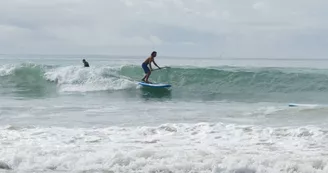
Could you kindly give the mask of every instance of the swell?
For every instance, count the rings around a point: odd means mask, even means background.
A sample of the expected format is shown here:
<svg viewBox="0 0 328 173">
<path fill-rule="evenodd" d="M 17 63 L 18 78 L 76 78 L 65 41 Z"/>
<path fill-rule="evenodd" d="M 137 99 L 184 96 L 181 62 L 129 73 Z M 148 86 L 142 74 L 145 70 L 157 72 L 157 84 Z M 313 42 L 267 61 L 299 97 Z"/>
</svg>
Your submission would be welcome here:
<svg viewBox="0 0 328 173">
<path fill-rule="evenodd" d="M 268 97 L 273 97 L 283 99 L 288 97 L 309 98 L 310 95 L 325 98 L 328 90 L 328 70 L 294 69 L 272 68 L 254 68 L 220 67 L 207 68 L 185 67 L 174 67 L 169 69 L 154 71 L 151 77 L 151 81 L 158 82 L 169 83 L 173 85 L 172 92 L 173 96 L 179 98 L 191 98 L 222 99 L 236 99 L 241 98 L 256 99 Z M 0 90 L 9 89 L 17 91 L 34 92 L 42 92 L 46 93 L 59 91 L 64 92 L 113 91 L 136 90 L 136 81 L 140 81 L 143 75 L 142 69 L 138 66 L 129 65 L 117 67 L 103 66 L 88 68 L 84 68 L 73 66 L 52 66 L 29 64 L 22 64 L 18 65 L 6 65 L 0 66 Z"/>
<path fill-rule="evenodd" d="M 2 94 L 11 93 L 15 93 L 24 96 L 41 96 L 48 95 L 56 90 L 56 86 L 52 84 L 44 78 L 43 74 L 50 66 L 45 66 L 32 64 L 28 64 L 12 65 L 11 64 L 0 66 L 0 90 Z"/>
<path fill-rule="evenodd" d="M 328 91 L 328 71 L 305 69 L 294 69 L 272 68 L 241 68 L 225 67 L 203 68 L 198 68 L 191 67 L 187 68 L 171 68 L 161 72 L 154 72 L 151 78 L 158 82 L 171 82 L 174 86 L 187 88 L 199 91 L 203 90 L 215 93 L 219 92 L 222 93 L 268 93 L 275 92 L 280 93 L 303 92 L 324 92 Z M 124 75 L 138 79 L 142 74 L 138 67 L 128 67 L 126 66 L 121 69 L 120 73 Z"/>
</svg>

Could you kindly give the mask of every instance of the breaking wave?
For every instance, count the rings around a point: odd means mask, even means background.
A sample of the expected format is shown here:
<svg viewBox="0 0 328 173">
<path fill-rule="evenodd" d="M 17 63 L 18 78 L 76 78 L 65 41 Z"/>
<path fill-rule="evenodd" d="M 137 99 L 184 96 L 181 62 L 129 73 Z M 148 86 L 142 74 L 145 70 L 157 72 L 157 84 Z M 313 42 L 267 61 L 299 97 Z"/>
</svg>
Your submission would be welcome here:
<svg viewBox="0 0 328 173">
<path fill-rule="evenodd" d="M 185 67 L 174 67 L 169 69 L 153 72 L 151 80 L 157 82 L 169 83 L 173 85 L 173 92 L 175 97 L 182 98 L 199 98 L 211 100 L 220 99 L 234 99 L 247 98 L 251 100 L 255 98 L 284 98 L 294 96 L 300 99 L 308 98 L 309 95 L 316 95 L 322 98 L 327 98 L 328 88 L 328 71 L 324 70 L 298 69 L 266 68 L 243 68 L 221 67 L 207 68 Z M 136 89 L 136 82 L 140 81 L 143 75 L 143 71 L 140 67 L 131 65 L 111 67 L 113 66 L 104 66 L 85 68 L 74 66 L 51 66 L 31 64 L 22 64 L 18 65 L 6 65 L 0 66 L 0 88 L 15 88 L 22 91 L 38 91 L 47 92 L 51 91 L 70 92 L 111 91 L 116 91 Z"/>
</svg>

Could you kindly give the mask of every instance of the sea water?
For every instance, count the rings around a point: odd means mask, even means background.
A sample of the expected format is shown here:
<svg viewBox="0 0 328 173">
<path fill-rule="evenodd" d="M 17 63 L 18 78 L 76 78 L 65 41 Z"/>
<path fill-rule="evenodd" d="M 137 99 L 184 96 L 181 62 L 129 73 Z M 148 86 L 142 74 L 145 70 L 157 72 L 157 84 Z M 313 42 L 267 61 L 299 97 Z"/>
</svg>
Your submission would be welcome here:
<svg viewBox="0 0 328 173">
<path fill-rule="evenodd" d="M 97 172 L 200 173 L 328 173 L 328 125 L 328 60 L 256 59 L 237 59 L 156 57 L 157 63 L 162 66 L 169 66 L 172 68 L 154 71 L 149 81 L 172 84 L 172 89 L 158 89 L 144 88 L 137 85 L 143 76 L 141 64 L 146 57 L 139 56 L 125 57 L 86 55 L 1 55 L 0 76 L 0 171 L 11 172 Z M 90 63 L 91 68 L 83 68 L 83 57 Z M 288 107 L 289 103 L 301 104 L 297 107 Z"/>
</svg>

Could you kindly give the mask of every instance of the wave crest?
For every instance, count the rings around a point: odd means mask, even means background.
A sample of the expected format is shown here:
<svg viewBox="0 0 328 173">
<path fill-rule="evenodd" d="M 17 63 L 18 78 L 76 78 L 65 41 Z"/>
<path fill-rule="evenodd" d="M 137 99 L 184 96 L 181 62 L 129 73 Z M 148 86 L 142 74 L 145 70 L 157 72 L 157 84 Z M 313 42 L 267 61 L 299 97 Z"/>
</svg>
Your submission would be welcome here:
<svg viewBox="0 0 328 173">
<path fill-rule="evenodd" d="M 151 76 L 150 80 L 154 82 L 169 83 L 173 85 L 173 97 L 178 98 L 198 98 L 210 100 L 225 99 L 232 100 L 241 99 L 250 99 L 277 98 L 282 99 L 287 98 L 299 98 L 291 101 L 297 101 L 310 98 L 323 99 L 328 98 L 325 94 L 328 93 L 328 70 L 322 70 L 301 69 L 255 68 L 219 67 L 211 68 L 176 67 L 158 71 L 154 71 Z M 136 88 L 136 84 L 144 75 L 141 67 L 132 65 L 118 66 L 102 66 L 86 68 L 74 66 L 50 66 L 30 64 L 22 64 L 18 65 L 6 65 L 0 66 L 0 88 L 8 88 L 13 87 L 22 90 L 44 90 L 48 92 L 48 88 L 59 90 L 59 91 L 66 92 L 108 91 L 124 90 Z"/>
<path fill-rule="evenodd" d="M 52 81 L 57 83 L 60 87 L 62 91 L 78 91 L 82 92 L 89 91 L 115 90 L 120 90 L 129 88 L 133 86 L 134 84 L 130 79 L 123 76 L 117 74 L 118 69 L 116 68 L 105 67 L 99 68 L 84 68 L 72 66 L 68 66 L 64 67 L 61 67 L 49 70 L 44 75 L 47 80 Z"/>
</svg>

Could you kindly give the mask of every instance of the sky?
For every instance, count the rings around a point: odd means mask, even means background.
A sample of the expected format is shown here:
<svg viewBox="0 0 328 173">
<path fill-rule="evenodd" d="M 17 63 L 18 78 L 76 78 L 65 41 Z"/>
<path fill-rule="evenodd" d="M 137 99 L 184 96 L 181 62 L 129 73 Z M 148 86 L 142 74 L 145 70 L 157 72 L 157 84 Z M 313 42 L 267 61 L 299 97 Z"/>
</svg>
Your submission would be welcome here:
<svg viewBox="0 0 328 173">
<path fill-rule="evenodd" d="M 190 0 L 0 0 L 0 54 L 98 54 L 121 55 L 148 55 L 154 50 L 158 51 L 158 55 L 192 57 L 225 57 L 248 58 L 326 58 L 328 54 L 328 25 L 327 21 L 328 11 L 328 0 Z"/>
</svg>

